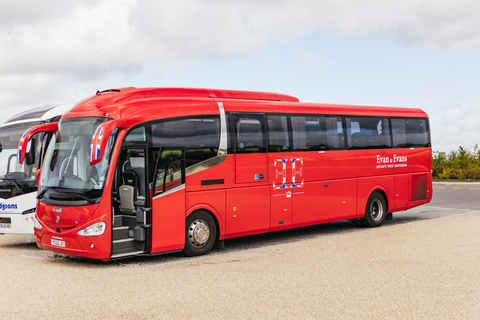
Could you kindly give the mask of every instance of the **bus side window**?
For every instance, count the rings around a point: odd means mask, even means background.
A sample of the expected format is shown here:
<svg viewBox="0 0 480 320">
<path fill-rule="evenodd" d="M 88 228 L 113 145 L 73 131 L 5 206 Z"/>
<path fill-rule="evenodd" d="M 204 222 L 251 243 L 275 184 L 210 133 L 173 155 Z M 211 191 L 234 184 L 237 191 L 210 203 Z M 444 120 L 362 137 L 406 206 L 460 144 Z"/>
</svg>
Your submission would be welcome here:
<svg viewBox="0 0 480 320">
<path fill-rule="evenodd" d="M 185 178 L 184 169 L 185 156 L 184 149 L 179 147 L 180 148 L 164 148 L 161 152 L 157 162 L 155 175 L 154 178 L 154 191 L 155 195 L 156 195 L 175 187 L 183 183 Z"/>
<path fill-rule="evenodd" d="M 327 143 L 328 149 L 341 149 L 345 148 L 345 137 L 342 118 L 340 117 L 331 117 L 329 116 L 325 118 L 326 124 Z"/>
<path fill-rule="evenodd" d="M 261 119 L 264 116 L 254 115 L 244 115 L 238 114 L 234 116 L 234 124 L 236 140 L 236 153 L 260 153 L 266 151 L 263 124 Z"/>
<path fill-rule="evenodd" d="M 143 126 L 141 126 L 129 132 L 127 136 L 125 137 L 125 141 L 130 142 L 145 142 L 146 140 L 145 127 Z"/>
<path fill-rule="evenodd" d="M 219 117 L 213 116 L 201 116 L 184 119 L 170 119 L 151 124 L 152 138 L 152 148 L 179 147 L 184 147 L 187 166 L 191 166 L 208 159 L 217 156 L 218 152 L 220 137 L 220 121 Z"/>
<path fill-rule="evenodd" d="M 348 145 L 349 149 L 363 149 L 386 148 L 391 148 L 390 136 L 390 132 L 388 119 L 376 117 L 346 117 Z"/>
<path fill-rule="evenodd" d="M 336 120 L 335 121 L 335 125 L 332 129 L 332 123 L 328 122 L 332 119 L 324 116 L 314 115 L 310 115 L 308 116 L 295 116 L 291 118 L 293 135 L 293 149 L 297 151 L 315 151 L 335 149 L 341 148 L 340 143 L 338 140 L 338 131 Z M 336 136 L 332 136 L 333 133 Z M 340 122 L 341 124 L 341 117 Z"/>
<path fill-rule="evenodd" d="M 423 119 L 392 118 L 393 143 L 394 147 L 429 147 L 430 145 L 428 130 L 427 125 L 427 121 Z"/>
<path fill-rule="evenodd" d="M 296 151 L 316 151 L 342 149 L 344 148 L 344 133 L 342 117 L 317 115 L 310 115 L 306 116 L 292 116 L 291 118 L 293 135 L 293 149 Z"/>
<path fill-rule="evenodd" d="M 430 145 L 428 131 L 427 124 L 425 119 L 407 119 L 407 141 L 411 141 L 412 145 L 423 147 L 429 147 Z"/>
<path fill-rule="evenodd" d="M 315 130 L 316 126 L 318 129 L 318 123 L 312 122 L 307 123 L 307 118 L 304 116 L 292 116 L 291 119 L 292 130 L 293 140 L 293 149 L 296 151 L 310 151 L 309 144 L 307 141 L 309 135 L 310 137 Z M 311 128 L 307 129 L 307 127 L 308 126 Z M 309 133 L 306 132 L 309 131 Z"/>
<path fill-rule="evenodd" d="M 291 151 L 291 147 L 290 143 L 288 125 L 287 120 L 287 116 L 279 115 L 268 115 L 267 118 L 269 138 L 269 152 L 284 152 Z"/>
</svg>

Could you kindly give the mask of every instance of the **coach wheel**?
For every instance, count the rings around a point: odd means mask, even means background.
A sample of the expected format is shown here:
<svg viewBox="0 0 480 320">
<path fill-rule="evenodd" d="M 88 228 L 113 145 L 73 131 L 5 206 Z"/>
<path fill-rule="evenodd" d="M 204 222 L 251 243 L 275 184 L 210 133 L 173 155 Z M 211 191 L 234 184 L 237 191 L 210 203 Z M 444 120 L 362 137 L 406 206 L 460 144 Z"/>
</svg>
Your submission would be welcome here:
<svg viewBox="0 0 480 320">
<path fill-rule="evenodd" d="M 367 227 L 377 227 L 382 225 L 384 221 L 387 214 L 387 207 L 386 202 L 382 194 L 378 192 L 373 192 L 368 199 L 366 208 L 365 215 L 361 220 L 362 224 Z"/>
<path fill-rule="evenodd" d="M 214 220 L 210 214 L 204 211 L 198 211 L 193 213 L 187 218 L 186 225 L 185 246 L 183 251 L 186 256 L 196 256 L 208 253 L 212 248 L 215 242 L 217 230 Z"/>
</svg>

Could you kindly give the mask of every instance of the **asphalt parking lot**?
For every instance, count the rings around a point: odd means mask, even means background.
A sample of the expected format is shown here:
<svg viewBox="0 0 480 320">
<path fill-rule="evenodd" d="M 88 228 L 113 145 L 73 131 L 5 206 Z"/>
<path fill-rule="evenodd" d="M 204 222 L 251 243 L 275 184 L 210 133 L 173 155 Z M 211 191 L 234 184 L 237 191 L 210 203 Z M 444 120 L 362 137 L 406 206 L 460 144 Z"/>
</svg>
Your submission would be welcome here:
<svg viewBox="0 0 480 320">
<path fill-rule="evenodd" d="M 214 249 L 209 255 L 188 259 L 178 254 L 116 261 L 111 263 L 97 263 L 75 259 L 41 250 L 36 247 L 33 236 L 21 235 L 0 235 L 0 269 L 2 273 L 2 293 L 0 297 L 0 313 L 2 319 L 77 319 L 104 318 L 141 319 L 145 318 L 252 319 L 262 318 L 343 319 L 479 319 L 480 313 L 480 211 L 473 205 L 447 207 L 444 203 L 443 191 L 451 196 L 455 191 L 436 185 L 434 195 L 443 198 L 428 205 L 397 214 L 382 227 L 373 229 L 355 228 L 347 221 L 270 234 L 227 240 L 225 250 Z M 472 190 L 472 196 L 479 195 L 480 191 Z"/>
</svg>

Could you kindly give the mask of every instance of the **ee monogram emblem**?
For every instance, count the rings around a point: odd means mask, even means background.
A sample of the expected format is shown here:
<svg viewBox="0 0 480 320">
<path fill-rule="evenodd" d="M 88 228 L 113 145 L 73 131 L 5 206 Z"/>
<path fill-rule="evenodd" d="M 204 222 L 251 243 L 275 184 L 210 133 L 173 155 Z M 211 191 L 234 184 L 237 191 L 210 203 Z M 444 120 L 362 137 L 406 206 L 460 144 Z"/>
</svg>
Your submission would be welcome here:
<svg viewBox="0 0 480 320">
<path fill-rule="evenodd" d="M 303 187 L 304 183 L 303 175 L 302 171 L 303 167 L 303 159 L 299 158 L 299 159 L 274 159 L 275 175 L 275 180 L 273 183 L 273 189 L 283 189 Z M 290 172 L 287 172 L 287 164 L 291 161 L 292 166 L 291 171 L 291 183 L 287 183 L 287 176 Z"/>
</svg>

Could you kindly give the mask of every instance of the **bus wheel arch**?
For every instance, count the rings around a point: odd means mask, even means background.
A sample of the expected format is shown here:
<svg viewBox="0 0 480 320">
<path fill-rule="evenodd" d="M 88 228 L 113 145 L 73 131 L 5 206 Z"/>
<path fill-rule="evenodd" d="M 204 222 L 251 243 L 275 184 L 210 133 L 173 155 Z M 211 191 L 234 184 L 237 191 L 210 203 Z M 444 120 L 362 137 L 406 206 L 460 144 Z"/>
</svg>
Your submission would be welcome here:
<svg viewBox="0 0 480 320">
<path fill-rule="evenodd" d="M 367 201 L 365 210 L 365 214 L 360 220 L 361 224 L 366 227 L 378 227 L 382 225 L 388 213 L 388 199 L 386 195 L 383 190 L 377 189 L 371 193 Z"/>
<path fill-rule="evenodd" d="M 209 252 L 218 239 L 218 221 L 212 213 L 204 209 L 200 209 L 193 212 L 187 216 L 185 230 L 185 244 L 183 252 L 186 256 L 194 256 L 203 255 Z"/>
</svg>

